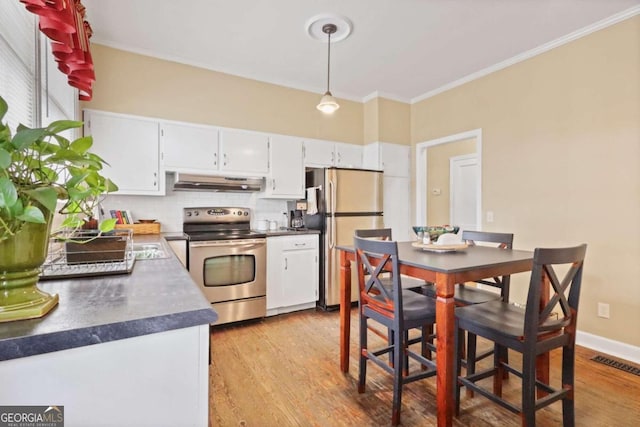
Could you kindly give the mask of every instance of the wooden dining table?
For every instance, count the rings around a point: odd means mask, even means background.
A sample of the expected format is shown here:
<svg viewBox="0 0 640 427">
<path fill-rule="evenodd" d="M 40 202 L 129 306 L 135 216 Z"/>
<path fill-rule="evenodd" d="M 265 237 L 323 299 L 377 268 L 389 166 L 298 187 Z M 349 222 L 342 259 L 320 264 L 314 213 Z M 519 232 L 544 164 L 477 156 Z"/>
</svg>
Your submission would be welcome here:
<svg viewBox="0 0 640 427">
<path fill-rule="evenodd" d="M 433 252 L 414 247 L 411 242 L 398 242 L 398 253 L 400 273 L 409 276 L 422 279 L 436 284 L 436 358 L 437 416 L 438 426 L 451 426 L 454 412 L 454 390 L 455 324 L 454 311 L 455 305 L 454 296 L 455 284 L 529 271 L 532 270 L 533 252 L 529 251 L 496 248 L 480 246 L 471 246 L 463 250 L 452 252 Z M 346 374 L 349 369 L 350 320 L 351 298 L 351 262 L 355 260 L 355 251 L 353 245 L 336 246 L 340 253 L 340 369 Z M 549 366 L 548 354 L 538 358 L 538 378 L 548 380 Z M 542 297 L 548 299 L 548 292 Z"/>
</svg>

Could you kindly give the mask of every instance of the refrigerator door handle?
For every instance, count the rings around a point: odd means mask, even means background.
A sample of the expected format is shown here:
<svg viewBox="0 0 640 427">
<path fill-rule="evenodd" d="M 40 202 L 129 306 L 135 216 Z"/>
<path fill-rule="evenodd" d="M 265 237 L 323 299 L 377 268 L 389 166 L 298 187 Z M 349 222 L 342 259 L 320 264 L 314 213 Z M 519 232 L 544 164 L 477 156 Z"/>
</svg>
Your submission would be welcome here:
<svg viewBox="0 0 640 427">
<path fill-rule="evenodd" d="M 329 198 L 331 205 L 329 210 L 328 210 L 331 215 L 330 219 L 330 223 L 329 244 L 329 248 L 332 249 L 335 247 L 336 232 L 335 227 L 336 226 L 335 219 L 335 206 L 336 200 L 335 187 L 335 183 L 331 180 L 329 180 L 328 183 L 329 194 Z"/>
</svg>

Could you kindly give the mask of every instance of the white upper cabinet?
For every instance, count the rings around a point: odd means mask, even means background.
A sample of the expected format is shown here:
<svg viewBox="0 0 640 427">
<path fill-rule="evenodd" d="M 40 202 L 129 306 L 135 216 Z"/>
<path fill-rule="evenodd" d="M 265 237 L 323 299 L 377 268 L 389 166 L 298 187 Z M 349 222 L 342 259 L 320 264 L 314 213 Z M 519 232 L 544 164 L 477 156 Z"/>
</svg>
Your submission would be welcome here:
<svg viewBox="0 0 640 427">
<path fill-rule="evenodd" d="M 119 188 L 118 194 L 154 195 L 164 195 L 164 174 L 160 174 L 159 155 L 159 126 L 157 121 L 130 116 L 88 110 L 84 110 L 84 134 L 93 136 L 93 146 L 91 150 L 103 158 L 110 165 L 105 167 L 103 174 L 114 182 Z"/>
<path fill-rule="evenodd" d="M 319 167 L 327 167 L 334 166 L 335 158 L 334 147 L 334 143 L 328 141 L 309 139 L 304 139 L 304 162 L 306 166 Z"/>
<path fill-rule="evenodd" d="M 410 165 L 410 147 L 405 145 L 397 144 L 376 142 L 369 144 L 364 147 L 364 168 L 383 170 L 385 176 L 405 177 L 409 177 Z"/>
<path fill-rule="evenodd" d="M 202 125 L 161 122 L 160 129 L 162 163 L 166 171 L 197 173 L 211 173 L 218 169 L 218 128 Z"/>
<path fill-rule="evenodd" d="M 265 197 L 270 198 L 284 198 L 288 199 L 297 198 L 303 198 L 305 195 L 305 183 L 303 149 L 303 143 L 301 139 L 295 137 L 280 135 L 272 135 L 270 138 L 270 171 L 267 179 L 265 191 Z"/>
<path fill-rule="evenodd" d="M 305 149 L 305 165 L 313 167 L 329 167 L 333 166 L 347 168 L 362 168 L 362 146 L 353 144 L 332 142 L 328 141 L 309 139 L 305 139 L 304 145 Z"/>
<path fill-rule="evenodd" d="M 362 168 L 362 146 L 353 144 L 341 143 L 335 143 L 334 147 L 335 157 L 335 167 L 352 168 Z"/>
<path fill-rule="evenodd" d="M 265 176 L 269 170 L 269 138 L 267 134 L 256 132 L 246 131 L 234 129 L 220 129 L 219 166 L 219 171 L 224 172 Z"/>
</svg>

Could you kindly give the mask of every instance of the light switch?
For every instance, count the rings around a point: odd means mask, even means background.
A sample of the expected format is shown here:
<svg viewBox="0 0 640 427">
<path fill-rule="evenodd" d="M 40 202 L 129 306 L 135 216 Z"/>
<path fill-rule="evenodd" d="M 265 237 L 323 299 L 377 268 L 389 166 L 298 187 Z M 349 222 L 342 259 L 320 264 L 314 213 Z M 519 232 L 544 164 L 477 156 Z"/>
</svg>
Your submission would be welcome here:
<svg viewBox="0 0 640 427">
<path fill-rule="evenodd" d="M 441 189 L 439 188 L 435 188 L 433 189 L 432 190 L 432 195 L 437 196 L 441 195 Z"/>
<path fill-rule="evenodd" d="M 494 212 L 492 211 L 487 211 L 486 214 L 486 220 L 488 223 L 492 223 L 494 220 Z"/>
</svg>

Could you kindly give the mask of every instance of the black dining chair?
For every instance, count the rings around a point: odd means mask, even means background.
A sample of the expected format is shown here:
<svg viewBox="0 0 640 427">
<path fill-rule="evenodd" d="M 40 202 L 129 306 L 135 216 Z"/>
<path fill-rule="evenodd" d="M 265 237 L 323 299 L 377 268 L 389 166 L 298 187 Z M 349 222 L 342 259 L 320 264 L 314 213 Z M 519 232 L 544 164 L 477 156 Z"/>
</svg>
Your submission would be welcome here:
<svg viewBox="0 0 640 427">
<path fill-rule="evenodd" d="M 586 244 L 574 247 L 547 249 L 541 248 L 535 249 L 526 305 L 524 309 L 502 301 L 494 301 L 457 308 L 455 314 L 457 327 L 496 343 L 493 366 L 479 372 L 462 376 L 459 361 L 456 367 L 458 378 L 456 389 L 456 414 L 459 414 L 461 385 L 471 389 L 509 410 L 520 415 L 524 426 L 535 426 L 535 411 L 561 399 L 563 406 L 563 426 L 574 426 L 574 375 L 576 326 Z M 536 357 L 562 347 L 562 362 L 561 385 L 553 387 L 536 379 Z M 502 398 L 502 379 L 505 370 L 522 379 L 521 404 L 517 405 Z M 518 370 L 504 360 L 502 348 L 522 353 L 522 369 Z M 493 392 L 476 383 L 493 376 Z M 550 287 L 549 301 L 541 305 L 542 287 Z M 537 389 L 543 390 L 546 395 L 536 400 Z M 558 270 L 564 272 L 563 276 L 558 276 Z"/>
<path fill-rule="evenodd" d="M 435 363 L 425 357 L 428 344 L 428 331 L 435 321 L 435 303 L 433 299 L 403 288 L 399 268 L 397 241 L 375 240 L 354 236 L 359 289 L 360 347 L 358 392 L 362 394 L 365 390 L 367 361 L 371 361 L 393 376 L 392 426 L 398 425 L 400 421 L 402 386 L 411 382 L 436 375 Z M 389 328 L 395 338 L 378 349 L 369 349 L 367 323 L 371 319 Z M 411 373 L 409 369 L 409 359 L 417 361 L 421 369 Z M 409 340 L 409 332 L 412 328 L 418 330 L 421 336 L 417 339 Z M 382 283 L 389 279 L 379 277 L 386 272 L 390 273 L 391 289 Z M 393 362 L 391 366 L 380 357 L 387 354 L 393 355 Z M 412 350 L 411 344 L 421 343 L 419 353 Z"/>
<path fill-rule="evenodd" d="M 354 231 L 354 235 L 361 238 L 391 241 L 392 239 L 392 228 L 383 228 L 381 229 L 358 229 Z M 402 285 L 403 289 L 411 289 L 415 290 L 426 284 L 426 281 L 402 275 Z M 390 290 L 392 289 L 392 281 L 389 272 L 385 272 L 379 276 L 383 286 Z M 368 328 L 374 333 L 381 337 L 385 337 L 379 329 L 369 324 Z M 392 330 L 387 330 L 387 340 L 392 345 L 394 338 Z M 393 366 L 393 356 L 391 352 L 389 355 L 391 366 Z M 429 349 L 427 351 L 427 357 L 431 360 L 432 355 Z M 433 328 L 430 329 L 429 334 L 433 336 Z M 430 348 L 434 348 L 431 344 Z"/>
<path fill-rule="evenodd" d="M 461 283 L 455 286 L 454 300 L 457 306 L 464 306 L 492 301 L 498 301 L 509 302 L 510 275 L 501 277 L 494 277 L 476 281 L 475 283 L 491 286 L 500 290 L 500 294 Z M 471 246 L 481 243 L 488 243 L 497 244 L 500 249 L 512 249 L 514 235 L 510 233 L 486 232 L 465 230 L 462 234 L 462 240 Z M 475 373 L 476 362 L 493 355 L 493 348 L 480 353 L 476 351 L 477 340 L 474 334 L 468 332 L 467 337 L 466 353 L 462 346 L 459 354 L 466 355 L 465 366 L 469 375 Z M 421 287 L 420 292 L 433 298 L 437 297 L 434 283 L 429 283 Z M 508 362 L 508 355 L 505 351 L 504 356 Z M 509 374 L 505 373 L 505 377 Z"/>
</svg>

